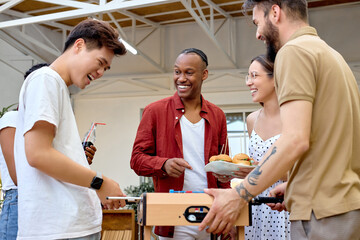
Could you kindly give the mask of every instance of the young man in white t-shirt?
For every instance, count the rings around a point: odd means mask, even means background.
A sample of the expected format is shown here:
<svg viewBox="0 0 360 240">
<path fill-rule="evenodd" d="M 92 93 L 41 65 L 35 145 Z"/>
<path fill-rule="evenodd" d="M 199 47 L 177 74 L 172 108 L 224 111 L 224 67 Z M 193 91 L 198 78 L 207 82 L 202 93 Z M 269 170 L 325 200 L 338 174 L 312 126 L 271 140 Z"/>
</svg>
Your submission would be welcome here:
<svg viewBox="0 0 360 240">
<path fill-rule="evenodd" d="M 106 196 L 125 196 L 116 182 L 90 169 L 83 150 L 70 100 L 68 86 L 74 85 L 82 89 L 92 81 L 101 77 L 106 70 L 110 68 L 112 60 L 115 55 L 122 55 L 126 53 L 125 47 L 118 41 L 118 33 L 106 22 L 88 19 L 78 24 L 71 32 L 65 44 L 64 52 L 48 67 L 44 67 L 30 74 L 21 89 L 19 100 L 19 109 L 15 139 L 15 159 L 18 182 L 19 200 L 19 223 L 18 239 L 36 240 L 47 239 L 100 239 L 102 216 L 100 201 L 105 208 L 117 208 L 126 204 L 123 200 L 106 200 Z"/>
</svg>

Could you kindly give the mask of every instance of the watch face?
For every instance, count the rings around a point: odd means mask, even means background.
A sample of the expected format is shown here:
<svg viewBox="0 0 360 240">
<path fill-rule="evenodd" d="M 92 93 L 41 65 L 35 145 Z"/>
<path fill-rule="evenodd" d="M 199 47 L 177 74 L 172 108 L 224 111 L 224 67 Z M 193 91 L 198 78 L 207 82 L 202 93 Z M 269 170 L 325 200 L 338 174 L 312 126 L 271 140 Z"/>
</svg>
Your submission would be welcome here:
<svg viewBox="0 0 360 240">
<path fill-rule="evenodd" d="M 96 189 L 96 190 L 100 189 L 101 186 L 103 182 L 103 179 L 98 177 L 94 177 L 94 178 L 91 184 L 91 188 Z"/>
</svg>

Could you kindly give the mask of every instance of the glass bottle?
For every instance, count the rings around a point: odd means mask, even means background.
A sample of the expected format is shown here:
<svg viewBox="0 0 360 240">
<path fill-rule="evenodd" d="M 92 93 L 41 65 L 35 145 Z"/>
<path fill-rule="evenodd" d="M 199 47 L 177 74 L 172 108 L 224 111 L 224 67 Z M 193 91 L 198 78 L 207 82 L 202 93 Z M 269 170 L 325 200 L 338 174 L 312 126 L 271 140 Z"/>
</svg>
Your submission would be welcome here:
<svg viewBox="0 0 360 240">
<path fill-rule="evenodd" d="M 107 125 L 104 123 L 92 123 L 89 130 L 88 131 L 85 135 L 83 139 L 82 145 L 83 145 L 84 150 L 86 150 L 86 147 L 89 147 L 95 143 L 96 137 L 96 132 L 95 134 L 96 126 L 99 125 Z"/>
</svg>

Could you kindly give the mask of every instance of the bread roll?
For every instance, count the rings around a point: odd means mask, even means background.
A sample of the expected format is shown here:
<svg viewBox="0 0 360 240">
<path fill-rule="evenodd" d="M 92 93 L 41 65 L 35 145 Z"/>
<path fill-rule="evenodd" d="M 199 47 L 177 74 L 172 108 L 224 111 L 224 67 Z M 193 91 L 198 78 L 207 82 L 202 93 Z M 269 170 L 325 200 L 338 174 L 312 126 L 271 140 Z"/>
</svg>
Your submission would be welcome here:
<svg viewBox="0 0 360 240">
<path fill-rule="evenodd" d="M 221 154 L 217 156 L 217 160 L 228 162 L 232 162 L 232 160 L 228 155 L 224 154 Z"/>
<path fill-rule="evenodd" d="M 251 165 L 250 159 L 251 160 L 248 155 L 243 153 L 238 153 L 240 154 L 236 154 L 233 158 L 232 162 L 236 164 Z"/>
<path fill-rule="evenodd" d="M 209 162 L 217 161 L 216 160 L 217 155 L 213 156 L 209 159 Z"/>
<path fill-rule="evenodd" d="M 216 155 L 211 157 L 209 160 L 209 162 L 218 161 L 232 162 L 232 160 L 228 155 L 224 154 L 219 154 L 221 155 Z"/>
</svg>

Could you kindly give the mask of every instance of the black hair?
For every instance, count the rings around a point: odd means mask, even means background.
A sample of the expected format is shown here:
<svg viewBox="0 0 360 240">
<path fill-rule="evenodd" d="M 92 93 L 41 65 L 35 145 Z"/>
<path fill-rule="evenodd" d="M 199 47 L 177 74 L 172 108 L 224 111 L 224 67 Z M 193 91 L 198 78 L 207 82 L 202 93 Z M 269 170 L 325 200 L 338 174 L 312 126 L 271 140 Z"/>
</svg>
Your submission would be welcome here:
<svg viewBox="0 0 360 240">
<path fill-rule="evenodd" d="M 258 56 L 253 58 L 251 61 L 252 64 L 255 61 L 259 62 L 264 69 L 268 75 L 273 75 L 274 69 L 274 62 L 269 58 L 262 54 Z"/>
<path fill-rule="evenodd" d="M 207 68 L 208 64 L 208 60 L 206 54 L 202 51 L 196 48 L 189 48 L 184 50 L 179 54 L 183 54 L 194 53 L 198 55 L 206 65 Z"/>
<path fill-rule="evenodd" d="M 28 74 L 29 76 L 32 72 L 45 66 L 49 66 L 49 64 L 47 63 L 42 63 L 34 65 L 33 65 L 29 70 L 28 69 L 24 75 L 24 81 L 28 76 Z"/>
<path fill-rule="evenodd" d="M 76 40 L 81 38 L 85 41 L 87 49 L 91 50 L 96 48 L 99 49 L 103 47 L 103 46 L 113 51 L 115 55 L 123 55 L 126 53 L 126 49 L 124 45 L 119 40 L 119 33 L 107 22 L 94 19 L 86 19 L 79 23 L 74 28 L 70 33 L 65 43 L 64 52 L 74 44 Z"/>
</svg>

